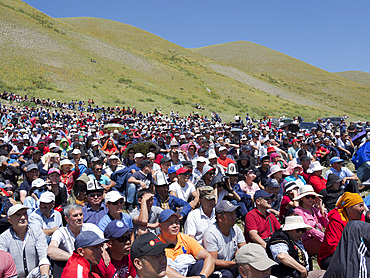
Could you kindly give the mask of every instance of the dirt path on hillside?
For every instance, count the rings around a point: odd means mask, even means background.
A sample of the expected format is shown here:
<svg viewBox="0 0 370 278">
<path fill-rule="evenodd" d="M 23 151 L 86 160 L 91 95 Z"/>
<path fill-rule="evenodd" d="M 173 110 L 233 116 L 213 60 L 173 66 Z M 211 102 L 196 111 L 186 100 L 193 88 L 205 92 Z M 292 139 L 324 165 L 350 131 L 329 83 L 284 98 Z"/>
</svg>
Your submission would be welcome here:
<svg viewBox="0 0 370 278">
<path fill-rule="evenodd" d="M 224 75 L 232 78 L 242 83 L 275 96 L 278 96 L 283 99 L 288 100 L 301 105 L 310 106 L 319 108 L 331 111 L 336 114 L 341 112 L 340 111 L 327 106 L 317 102 L 313 101 L 301 96 L 299 96 L 291 92 L 282 89 L 276 86 L 265 82 L 243 72 L 235 68 L 218 64 L 210 64 L 209 66 L 215 71 Z"/>
</svg>

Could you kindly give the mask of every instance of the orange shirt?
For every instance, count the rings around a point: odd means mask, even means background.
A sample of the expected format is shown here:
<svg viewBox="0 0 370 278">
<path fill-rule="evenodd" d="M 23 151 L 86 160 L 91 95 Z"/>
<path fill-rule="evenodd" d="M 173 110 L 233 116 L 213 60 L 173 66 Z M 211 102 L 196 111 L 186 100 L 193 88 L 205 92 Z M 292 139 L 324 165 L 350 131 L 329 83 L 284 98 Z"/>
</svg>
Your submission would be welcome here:
<svg viewBox="0 0 370 278">
<path fill-rule="evenodd" d="M 235 161 L 234 160 L 227 157 L 224 160 L 219 157 L 217 160 L 217 163 L 225 167 L 226 169 L 227 167 L 230 163 L 234 163 L 235 165 Z"/>
<path fill-rule="evenodd" d="M 195 259 L 198 254 L 203 248 L 196 240 L 188 235 L 181 233 L 180 232 L 177 236 L 177 243 L 175 247 L 171 249 L 172 248 L 167 248 L 165 249 L 166 255 L 167 257 L 173 259 L 171 260 L 175 260 L 177 256 L 181 255 L 182 254 L 191 254 Z M 158 236 L 162 242 L 166 243 L 164 239 L 162 238 L 162 234 L 158 235 Z"/>
</svg>

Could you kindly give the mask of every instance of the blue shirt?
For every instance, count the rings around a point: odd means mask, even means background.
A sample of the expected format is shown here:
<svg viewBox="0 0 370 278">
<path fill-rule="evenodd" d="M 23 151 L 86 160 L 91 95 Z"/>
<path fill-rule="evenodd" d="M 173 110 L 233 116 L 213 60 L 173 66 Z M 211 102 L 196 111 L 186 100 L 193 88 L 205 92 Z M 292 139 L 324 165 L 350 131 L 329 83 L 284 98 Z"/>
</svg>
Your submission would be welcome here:
<svg viewBox="0 0 370 278">
<path fill-rule="evenodd" d="M 99 180 L 100 184 L 109 185 L 111 181 L 111 179 L 105 175 L 101 174 L 103 175 L 101 175 Z M 93 178 L 95 181 L 96 179 L 95 175 L 91 174 L 93 175 L 88 175 L 88 177 Z"/>
<path fill-rule="evenodd" d="M 114 220 L 108 213 L 99 221 L 98 226 L 103 232 L 105 228 L 110 222 L 111 222 Z M 121 215 L 121 220 L 132 229 L 133 229 L 133 223 L 131 217 L 127 214 L 122 212 Z"/>
<path fill-rule="evenodd" d="M 108 208 L 106 207 L 104 202 L 102 202 L 99 209 L 98 210 L 94 210 L 89 203 L 82 208 L 84 219 L 83 223 L 92 223 L 96 225 L 98 225 L 100 220 L 106 215 L 108 214 Z"/>
<path fill-rule="evenodd" d="M 354 173 L 350 171 L 347 167 L 341 167 L 341 170 L 339 172 L 335 169 L 332 167 L 326 172 L 325 177 L 325 179 L 327 179 L 329 175 L 329 174 L 333 173 L 337 175 L 340 179 L 343 179 L 345 177 L 350 177 L 354 175 Z M 349 181 L 346 181 L 346 185 L 348 182 Z"/>
<path fill-rule="evenodd" d="M 41 209 L 37 209 L 29 215 L 29 222 L 30 226 L 35 227 L 37 227 L 41 229 L 51 229 L 55 227 L 61 227 L 63 226 L 62 219 L 60 212 L 53 210 L 52 211 L 50 217 L 48 218 L 39 210 Z"/>
</svg>

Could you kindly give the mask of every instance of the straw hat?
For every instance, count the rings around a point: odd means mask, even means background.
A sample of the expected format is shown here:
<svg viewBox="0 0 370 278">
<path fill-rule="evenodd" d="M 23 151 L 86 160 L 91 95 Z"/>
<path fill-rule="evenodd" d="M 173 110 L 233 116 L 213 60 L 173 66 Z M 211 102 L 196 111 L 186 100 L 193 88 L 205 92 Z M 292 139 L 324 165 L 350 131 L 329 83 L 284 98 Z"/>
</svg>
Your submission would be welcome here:
<svg viewBox="0 0 370 278">
<path fill-rule="evenodd" d="M 285 224 L 282 227 L 282 231 L 287 231 L 299 229 L 304 228 L 311 231 L 312 227 L 304 223 L 303 217 L 301 216 L 297 216 L 293 215 L 291 216 L 287 216 L 285 220 Z"/>
<path fill-rule="evenodd" d="M 292 200 L 296 201 L 304 197 L 305 196 L 309 195 L 313 195 L 318 197 L 322 197 L 322 196 L 316 193 L 311 185 L 304 185 L 299 188 L 299 195 Z"/>
<path fill-rule="evenodd" d="M 322 167 L 319 161 L 315 161 L 311 163 L 309 167 L 309 169 L 307 169 L 307 173 L 312 173 L 316 171 L 319 171 L 324 169 L 323 165 Z"/>
</svg>

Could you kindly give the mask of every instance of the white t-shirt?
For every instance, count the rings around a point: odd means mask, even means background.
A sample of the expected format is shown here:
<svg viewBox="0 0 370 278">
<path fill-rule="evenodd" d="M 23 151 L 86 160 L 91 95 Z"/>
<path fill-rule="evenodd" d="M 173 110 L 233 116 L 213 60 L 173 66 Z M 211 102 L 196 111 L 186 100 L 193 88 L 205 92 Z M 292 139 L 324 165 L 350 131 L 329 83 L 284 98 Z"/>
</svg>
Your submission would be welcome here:
<svg viewBox="0 0 370 278">
<path fill-rule="evenodd" d="M 56 230 L 53 234 L 51 238 L 51 241 L 55 241 L 59 243 L 59 248 L 71 254 L 72 254 L 75 249 L 74 245 L 75 241 L 75 237 L 69 227 L 69 225 L 65 226 L 67 227 L 62 227 Z M 83 223 L 81 230 L 81 232 L 88 231 L 92 231 L 96 233 L 99 237 L 104 238 L 104 234 L 103 233 L 95 224 L 89 223 Z"/>
<path fill-rule="evenodd" d="M 214 208 L 211 215 L 211 217 L 208 217 L 203 211 L 202 207 L 198 207 L 200 208 L 195 209 L 189 213 L 186 222 L 185 221 L 184 233 L 190 235 L 194 236 L 197 241 L 202 245 L 203 243 L 203 237 L 205 232 L 210 226 L 216 222 L 215 213 Z"/>
<path fill-rule="evenodd" d="M 192 182 L 188 181 L 185 186 L 186 187 L 182 187 L 177 183 L 179 182 L 175 182 L 169 185 L 169 191 L 172 191 L 176 193 L 178 198 L 179 198 L 187 202 L 192 193 L 196 190 L 194 185 Z"/>
</svg>

